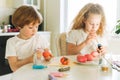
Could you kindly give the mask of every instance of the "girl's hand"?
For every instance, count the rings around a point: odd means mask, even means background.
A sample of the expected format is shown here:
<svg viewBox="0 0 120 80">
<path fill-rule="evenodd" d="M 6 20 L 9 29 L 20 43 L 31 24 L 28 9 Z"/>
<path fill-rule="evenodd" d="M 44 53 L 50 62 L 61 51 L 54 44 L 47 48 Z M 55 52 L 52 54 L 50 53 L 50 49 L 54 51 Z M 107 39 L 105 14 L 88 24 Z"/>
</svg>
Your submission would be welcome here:
<svg viewBox="0 0 120 80">
<path fill-rule="evenodd" d="M 90 43 L 93 39 L 96 39 L 97 35 L 95 31 L 91 31 L 88 35 L 85 41 L 86 43 Z"/>
<path fill-rule="evenodd" d="M 106 51 L 105 47 L 101 46 L 100 48 L 97 48 L 98 54 L 99 52 L 102 56 L 103 55 L 107 52 Z"/>
</svg>

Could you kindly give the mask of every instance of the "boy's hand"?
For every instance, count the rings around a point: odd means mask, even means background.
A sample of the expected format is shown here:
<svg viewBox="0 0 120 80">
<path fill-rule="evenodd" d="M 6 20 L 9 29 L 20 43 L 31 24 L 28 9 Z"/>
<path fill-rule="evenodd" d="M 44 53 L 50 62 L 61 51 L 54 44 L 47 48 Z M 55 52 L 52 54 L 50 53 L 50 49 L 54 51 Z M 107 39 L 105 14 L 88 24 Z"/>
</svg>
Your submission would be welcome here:
<svg viewBox="0 0 120 80">
<path fill-rule="evenodd" d="M 38 59 L 40 59 L 42 55 L 43 50 L 42 49 L 38 49 L 36 50 L 37 58 Z"/>
<path fill-rule="evenodd" d="M 44 50 L 43 55 L 43 56 L 46 61 L 50 61 L 53 56 L 52 55 L 49 51 L 50 50 Z"/>
</svg>

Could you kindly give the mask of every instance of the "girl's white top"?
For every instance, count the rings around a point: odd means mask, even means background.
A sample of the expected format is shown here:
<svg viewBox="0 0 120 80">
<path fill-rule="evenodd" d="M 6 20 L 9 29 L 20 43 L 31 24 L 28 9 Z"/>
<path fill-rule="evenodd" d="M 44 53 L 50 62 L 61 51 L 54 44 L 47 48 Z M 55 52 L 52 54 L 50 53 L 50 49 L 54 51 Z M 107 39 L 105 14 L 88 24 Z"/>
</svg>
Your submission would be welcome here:
<svg viewBox="0 0 120 80">
<path fill-rule="evenodd" d="M 88 34 L 83 31 L 85 30 L 81 29 L 79 30 L 73 30 L 68 33 L 67 38 L 67 42 L 70 43 L 75 44 L 73 45 L 78 45 L 82 43 L 82 42 L 86 40 Z M 97 36 L 97 39 L 93 40 L 80 51 L 80 53 L 84 54 L 88 54 L 91 53 L 91 52 L 96 50 L 97 49 L 97 45 L 100 44 L 104 45 L 102 46 L 107 46 L 107 38 L 106 40 L 105 36 L 99 37 L 101 36 Z"/>
</svg>

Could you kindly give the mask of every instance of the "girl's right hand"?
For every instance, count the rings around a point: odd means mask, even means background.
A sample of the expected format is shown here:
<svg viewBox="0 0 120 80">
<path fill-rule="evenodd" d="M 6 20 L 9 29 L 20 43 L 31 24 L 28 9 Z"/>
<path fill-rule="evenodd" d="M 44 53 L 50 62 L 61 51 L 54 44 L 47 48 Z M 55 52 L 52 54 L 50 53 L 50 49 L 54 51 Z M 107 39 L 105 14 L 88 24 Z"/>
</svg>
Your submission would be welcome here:
<svg viewBox="0 0 120 80">
<path fill-rule="evenodd" d="M 87 44 L 89 43 L 94 39 L 96 39 L 97 35 L 95 31 L 91 31 L 88 35 L 85 41 Z"/>
</svg>

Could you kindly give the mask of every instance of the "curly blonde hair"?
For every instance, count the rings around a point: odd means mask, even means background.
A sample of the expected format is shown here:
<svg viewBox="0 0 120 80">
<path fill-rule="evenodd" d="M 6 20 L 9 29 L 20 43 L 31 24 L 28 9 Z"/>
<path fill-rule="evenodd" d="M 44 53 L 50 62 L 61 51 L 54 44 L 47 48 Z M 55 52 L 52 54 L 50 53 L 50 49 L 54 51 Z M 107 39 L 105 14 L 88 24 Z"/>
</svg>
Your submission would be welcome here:
<svg viewBox="0 0 120 80">
<path fill-rule="evenodd" d="M 79 12 L 78 14 L 73 21 L 72 28 L 72 30 L 84 28 L 82 29 L 85 29 L 85 25 L 84 21 L 87 20 L 88 16 L 89 18 L 89 14 L 92 14 L 90 13 L 95 14 L 101 15 L 101 19 L 100 26 L 97 32 L 98 35 L 102 35 L 104 31 L 106 23 L 105 15 L 103 10 L 102 6 L 98 4 L 89 3 L 83 7 Z"/>
</svg>

